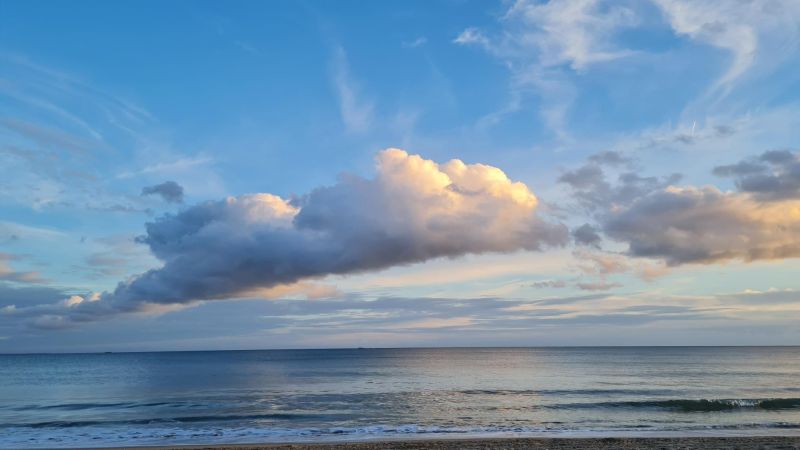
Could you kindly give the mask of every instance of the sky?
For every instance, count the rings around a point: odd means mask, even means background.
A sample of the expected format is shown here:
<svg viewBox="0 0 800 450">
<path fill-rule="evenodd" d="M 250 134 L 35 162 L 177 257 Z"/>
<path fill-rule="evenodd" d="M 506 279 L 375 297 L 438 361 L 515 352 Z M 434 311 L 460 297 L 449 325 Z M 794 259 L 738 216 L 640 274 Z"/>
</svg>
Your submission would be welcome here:
<svg viewBox="0 0 800 450">
<path fill-rule="evenodd" d="M 336 1 L 0 1 L 0 353 L 350 347 L 604 345 L 790 345 L 800 343 L 800 150 L 800 3 L 793 0 Z"/>
</svg>

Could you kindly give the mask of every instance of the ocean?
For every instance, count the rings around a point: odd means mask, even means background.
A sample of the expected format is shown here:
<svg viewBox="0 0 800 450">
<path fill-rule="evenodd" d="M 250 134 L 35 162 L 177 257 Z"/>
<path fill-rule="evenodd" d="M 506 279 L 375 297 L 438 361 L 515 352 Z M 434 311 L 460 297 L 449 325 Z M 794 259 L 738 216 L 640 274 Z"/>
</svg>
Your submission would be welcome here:
<svg viewBox="0 0 800 450">
<path fill-rule="evenodd" d="M 367 349 L 0 355 L 0 448 L 121 446 L 338 440 L 496 436 L 741 435 L 800 434 L 800 347 L 598 347 L 589 348 L 505 348 Z"/>
</svg>

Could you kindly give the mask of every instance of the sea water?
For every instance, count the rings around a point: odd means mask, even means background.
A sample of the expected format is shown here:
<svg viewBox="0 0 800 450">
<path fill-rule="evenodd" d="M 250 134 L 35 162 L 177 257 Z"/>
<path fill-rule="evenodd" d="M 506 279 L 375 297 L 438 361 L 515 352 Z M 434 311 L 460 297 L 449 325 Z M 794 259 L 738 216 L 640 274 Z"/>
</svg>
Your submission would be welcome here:
<svg viewBox="0 0 800 450">
<path fill-rule="evenodd" d="M 362 349 L 0 355 L 0 448 L 230 443 L 491 436 L 727 435 L 800 434 L 800 347 L 642 347 L 596 348 L 508 348 Z"/>
</svg>

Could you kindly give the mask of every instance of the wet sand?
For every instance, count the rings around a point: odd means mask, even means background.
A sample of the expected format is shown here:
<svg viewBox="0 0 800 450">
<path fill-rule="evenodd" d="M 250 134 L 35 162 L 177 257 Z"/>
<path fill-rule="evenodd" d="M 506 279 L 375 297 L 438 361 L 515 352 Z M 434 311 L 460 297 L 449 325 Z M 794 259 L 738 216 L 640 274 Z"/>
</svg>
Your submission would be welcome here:
<svg viewBox="0 0 800 450">
<path fill-rule="evenodd" d="M 775 436 L 773 437 L 710 437 L 620 438 L 516 438 L 420 440 L 390 441 L 372 441 L 317 443 L 271 444 L 201 445 L 145 447 L 151 449 L 206 450 L 255 450 L 259 449 L 278 450 L 383 450 L 387 449 L 410 450 L 496 450 L 507 449 L 520 450 L 524 449 L 541 450 L 583 450 L 596 449 L 600 450 L 621 449 L 677 449 L 694 450 L 751 449 L 800 449 L 800 436 Z"/>
</svg>

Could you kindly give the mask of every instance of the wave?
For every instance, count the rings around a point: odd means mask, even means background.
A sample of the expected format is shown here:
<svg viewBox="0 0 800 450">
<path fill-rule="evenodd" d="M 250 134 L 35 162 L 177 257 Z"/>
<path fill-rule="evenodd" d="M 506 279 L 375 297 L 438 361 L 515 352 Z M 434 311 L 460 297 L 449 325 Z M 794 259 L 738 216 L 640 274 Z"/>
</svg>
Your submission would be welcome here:
<svg viewBox="0 0 800 450">
<path fill-rule="evenodd" d="M 546 410 L 625 409 L 639 409 L 666 410 L 678 412 L 719 412 L 743 410 L 756 410 L 775 411 L 800 409 L 800 398 L 743 398 L 741 399 L 660 399 L 584 402 L 574 402 L 527 404 L 519 407 L 508 406 L 504 408 L 531 410 L 541 409 Z M 267 420 L 290 421 L 343 419 L 348 420 L 354 417 L 350 414 L 335 413 L 331 411 L 317 411 L 313 413 L 286 408 L 282 411 L 255 411 L 236 414 L 233 410 L 219 414 L 191 414 L 174 416 L 170 414 L 153 414 L 157 416 L 125 420 L 48 421 L 17 423 L 0 423 L 0 428 L 17 427 L 63 427 L 105 425 L 175 423 L 250 421 L 262 421 Z M 190 410 L 201 412 L 195 408 L 209 406 L 193 402 L 111 402 L 107 403 L 75 403 L 44 405 L 30 405 L 8 408 L 13 411 L 40 410 L 52 410 L 75 411 L 87 409 L 101 409 L 130 410 L 136 408 L 165 408 L 172 411 L 183 410 L 184 414 Z M 538 395 L 542 391 L 508 390 L 465 390 L 456 392 L 466 395 Z M 611 390 L 589 390 L 585 391 L 567 391 L 579 395 L 604 394 L 621 393 Z M 477 409 L 494 410 L 502 408 L 485 405 Z M 642 395 L 646 390 L 636 390 L 636 394 Z M 632 390 L 624 390 L 627 395 L 633 394 Z"/>
<path fill-rule="evenodd" d="M 214 426 L 198 428 L 174 428 L 165 424 L 143 427 L 139 426 L 107 429 L 103 427 L 84 427 L 79 430 L 57 428 L 46 431 L 27 428 L 10 429 L 0 435 L 0 448 L 27 448 L 88 447 L 131 446 L 172 445 L 200 444 L 204 445 L 261 442 L 269 443 L 304 442 L 329 442 L 378 438 L 402 439 L 406 437 L 437 436 L 487 437 L 532 436 L 642 436 L 651 433 L 679 432 L 682 436 L 696 434 L 706 436 L 710 430 L 718 430 L 724 435 L 729 432 L 735 435 L 751 435 L 760 434 L 767 430 L 782 429 L 794 435 L 800 428 L 800 424 L 783 422 L 752 423 L 679 427 L 654 427 L 650 425 L 621 425 L 605 427 L 577 428 L 557 422 L 550 426 L 542 423 L 537 426 L 483 426 L 467 427 L 408 424 L 392 425 L 377 425 L 307 428 L 225 427 Z"/>
<path fill-rule="evenodd" d="M 468 390 L 455 391 L 458 393 L 468 395 L 548 395 L 552 396 L 575 395 L 591 396 L 596 395 L 600 396 L 605 395 L 662 395 L 675 392 L 661 389 L 581 389 L 559 390 L 523 390 L 501 389 L 472 389 Z"/>
<path fill-rule="evenodd" d="M 147 418 L 123 420 L 95 420 L 73 421 L 66 420 L 24 423 L 8 423 L 0 424 L 0 429 L 7 428 L 63 428 L 118 425 L 145 425 L 168 424 L 178 425 L 205 422 L 257 421 L 262 420 L 282 420 L 286 421 L 297 420 L 324 419 L 328 420 L 337 418 L 336 416 L 325 414 L 268 413 L 270 414 L 236 414 L 206 415 L 171 417 Z"/>
<path fill-rule="evenodd" d="M 204 423 L 215 423 L 220 425 L 233 422 L 250 423 L 261 421 L 267 421 L 283 423 L 311 421 L 327 422 L 336 421 L 347 421 L 353 418 L 351 414 L 313 413 L 280 413 L 231 414 L 207 415 L 194 415 L 171 417 L 160 417 L 120 420 L 66 420 L 20 423 L 0 423 L 0 429 L 21 428 L 63 428 L 109 426 L 174 425 Z M 737 410 L 757 410 L 776 411 L 800 408 L 800 398 L 764 398 L 760 399 L 681 399 L 624 401 L 585 403 L 565 403 L 533 406 L 530 408 L 555 409 L 564 410 L 606 408 L 652 409 L 691 413 L 736 411 Z M 555 421 L 549 423 L 554 425 L 563 423 Z M 332 432 L 332 434 L 341 434 L 341 430 Z"/>
<path fill-rule="evenodd" d="M 148 403 L 130 402 L 112 402 L 108 403 L 71 403 L 44 405 L 29 405 L 8 407 L 0 409 L 8 409 L 14 411 L 43 410 L 53 410 L 76 411 L 94 409 L 120 408 L 125 409 L 154 407 L 165 406 L 180 406 L 176 403 L 166 402 L 152 402 Z"/>
<path fill-rule="evenodd" d="M 679 399 L 657 400 L 629 401 L 586 403 L 568 403 L 549 406 L 554 409 L 614 408 L 637 408 L 664 409 L 683 412 L 713 412 L 743 410 L 783 410 L 800 408 L 800 398 L 765 398 L 763 399 Z"/>
</svg>

